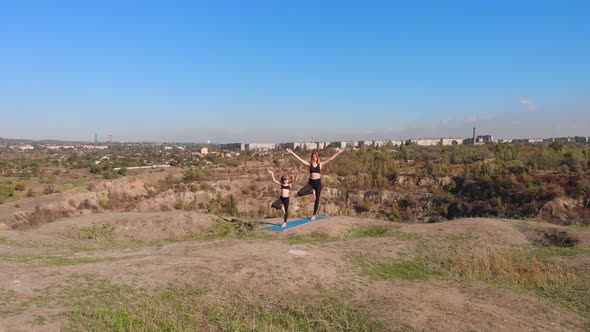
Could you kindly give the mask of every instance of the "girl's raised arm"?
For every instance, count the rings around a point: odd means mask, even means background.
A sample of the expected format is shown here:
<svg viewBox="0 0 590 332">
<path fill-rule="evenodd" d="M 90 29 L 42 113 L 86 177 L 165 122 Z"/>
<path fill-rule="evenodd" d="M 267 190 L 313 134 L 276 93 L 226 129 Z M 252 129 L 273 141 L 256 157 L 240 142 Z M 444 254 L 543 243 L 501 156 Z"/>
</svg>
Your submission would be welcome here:
<svg viewBox="0 0 590 332">
<path fill-rule="evenodd" d="M 300 157 L 295 153 L 294 153 L 292 149 L 288 148 L 285 150 L 293 155 L 301 162 L 305 165 L 308 166 L 310 166 L 310 163 L 307 161 L 306 161 Z"/>
<path fill-rule="evenodd" d="M 274 174 L 271 170 L 267 170 L 269 174 L 270 173 L 271 174 L 273 181 L 274 183 L 275 181 L 275 183 L 280 185 L 281 183 L 275 179 Z"/>
</svg>

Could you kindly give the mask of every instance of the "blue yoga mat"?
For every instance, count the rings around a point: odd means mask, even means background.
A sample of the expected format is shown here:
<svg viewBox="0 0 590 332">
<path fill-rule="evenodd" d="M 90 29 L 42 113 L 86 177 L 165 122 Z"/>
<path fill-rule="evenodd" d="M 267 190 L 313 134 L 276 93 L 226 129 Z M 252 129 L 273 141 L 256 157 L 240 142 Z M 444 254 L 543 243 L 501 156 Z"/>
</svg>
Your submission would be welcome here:
<svg viewBox="0 0 590 332">
<path fill-rule="evenodd" d="M 282 223 L 277 224 L 265 227 L 266 230 L 277 231 L 283 231 L 302 225 L 307 223 L 312 222 L 311 218 L 302 218 L 304 219 L 300 219 L 292 221 L 288 221 L 286 227 L 281 227 Z M 328 219 L 328 217 L 324 216 L 316 216 L 316 219 L 314 220 L 313 221 L 317 221 L 319 220 Z"/>
</svg>

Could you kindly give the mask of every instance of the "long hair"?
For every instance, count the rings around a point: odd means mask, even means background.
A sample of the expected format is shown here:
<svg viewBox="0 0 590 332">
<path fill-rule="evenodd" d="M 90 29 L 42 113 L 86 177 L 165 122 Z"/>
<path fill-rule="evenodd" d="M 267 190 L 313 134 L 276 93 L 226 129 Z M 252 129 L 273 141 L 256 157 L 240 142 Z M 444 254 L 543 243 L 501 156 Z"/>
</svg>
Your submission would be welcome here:
<svg viewBox="0 0 590 332">
<path fill-rule="evenodd" d="M 314 162 L 314 156 L 316 156 L 317 160 L 315 163 L 319 165 L 321 162 L 319 152 L 316 150 L 314 150 L 311 154 L 310 159 L 310 163 L 313 164 Z"/>
</svg>

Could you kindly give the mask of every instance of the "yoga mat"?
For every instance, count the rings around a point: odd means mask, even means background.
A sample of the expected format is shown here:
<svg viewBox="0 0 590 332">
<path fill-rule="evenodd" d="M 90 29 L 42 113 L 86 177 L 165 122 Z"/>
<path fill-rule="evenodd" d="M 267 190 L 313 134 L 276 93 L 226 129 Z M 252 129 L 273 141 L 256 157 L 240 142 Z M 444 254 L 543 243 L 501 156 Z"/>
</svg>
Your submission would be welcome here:
<svg viewBox="0 0 590 332">
<path fill-rule="evenodd" d="M 322 216 L 316 216 L 316 220 L 311 220 L 308 216 L 308 218 L 299 219 L 292 221 L 288 221 L 286 227 L 281 227 L 282 223 L 277 224 L 265 227 L 266 230 L 277 231 L 281 231 L 281 232 L 289 229 L 303 225 L 307 223 L 316 221 L 321 220 L 328 219 L 328 217 Z"/>
</svg>

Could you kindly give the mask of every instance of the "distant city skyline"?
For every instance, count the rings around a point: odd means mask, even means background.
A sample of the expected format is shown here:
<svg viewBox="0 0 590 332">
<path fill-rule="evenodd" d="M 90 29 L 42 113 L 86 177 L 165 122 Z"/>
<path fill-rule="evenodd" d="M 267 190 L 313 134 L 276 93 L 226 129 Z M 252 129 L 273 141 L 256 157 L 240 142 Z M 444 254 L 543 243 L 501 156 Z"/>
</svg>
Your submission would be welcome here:
<svg viewBox="0 0 590 332">
<path fill-rule="evenodd" d="M 479 132 L 501 138 L 535 138 L 590 135 L 590 42 L 590 1 L 428 1 L 414 2 L 380 1 L 347 2 L 339 1 L 299 1 L 295 3 L 256 1 L 118 1 L 84 2 L 69 0 L 54 2 L 40 1 L 0 2 L 0 137 L 9 138 L 92 141 L 96 132 L 104 142 L 112 132 L 114 141 L 211 142 L 217 143 L 404 139 L 413 138 L 470 137 L 473 125 Z"/>
</svg>

